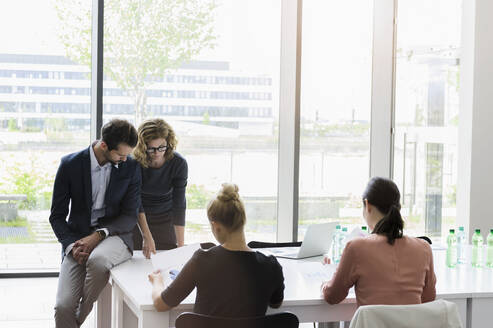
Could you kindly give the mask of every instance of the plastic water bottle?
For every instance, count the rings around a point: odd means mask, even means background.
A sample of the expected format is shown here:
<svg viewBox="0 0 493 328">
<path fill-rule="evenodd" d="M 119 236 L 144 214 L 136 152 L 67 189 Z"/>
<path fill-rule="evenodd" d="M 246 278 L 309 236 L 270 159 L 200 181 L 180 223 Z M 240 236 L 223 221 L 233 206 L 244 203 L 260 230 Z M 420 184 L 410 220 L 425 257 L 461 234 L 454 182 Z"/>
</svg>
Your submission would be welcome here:
<svg viewBox="0 0 493 328">
<path fill-rule="evenodd" d="M 486 266 L 490 268 L 493 268 L 493 229 L 491 229 L 489 234 L 487 238 L 487 255 Z"/>
<path fill-rule="evenodd" d="M 447 242 L 446 261 L 446 265 L 451 268 L 456 267 L 457 263 L 457 240 L 455 234 L 455 230 L 450 228 L 449 233 L 449 234 L 447 238 Z"/>
<path fill-rule="evenodd" d="M 483 265 L 483 238 L 480 232 L 480 229 L 476 229 L 474 234 L 472 238 L 472 256 L 471 263 L 473 267 L 482 267 Z"/>
<path fill-rule="evenodd" d="M 460 226 L 458 231 L 456 235 L 457 239 L 457 262 L 458 264 L 462 264 L 466 263 L 466 244 L 467 244 L 465 232 L 463 226 Z"/>
<path fill-rule="evenodd" d="M 347 227 L 343 227 L 341 233 L 340 232 L 339 245 L 339 261 L 342 256 L 347 240 L 346 241 L 348 233 Z"/>
<path fill-rule="evenodd" d="M 341 227 L 340 225 L 336 225 L 336 229 L 333 235 L 332 240 L 332 262 L 334 263 L 338 263 L 340 260 L 340 248 L 339 237 L 341 233 Z"/>
</svg>

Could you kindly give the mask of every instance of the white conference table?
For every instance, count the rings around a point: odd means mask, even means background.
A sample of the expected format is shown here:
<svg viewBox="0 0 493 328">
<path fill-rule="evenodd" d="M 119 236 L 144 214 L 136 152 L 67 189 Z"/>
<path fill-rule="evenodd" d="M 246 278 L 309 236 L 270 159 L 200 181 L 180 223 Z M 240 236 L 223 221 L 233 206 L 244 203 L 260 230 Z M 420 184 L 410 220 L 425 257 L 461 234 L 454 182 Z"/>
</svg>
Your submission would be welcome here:
<svg viewBox="0 0 493 328">
<path fill-rule="evenodd" d="M 111 270 L 111 281 L 98 300 L 96 319 L 96 327 L 101 328 L 127 328 L 131 327 L 148 328 L 158 328 L 174 327 L 175 319 L 180 313 L 193 310 L 195 291 L 178 306 L 167 312 L 157 312 L 154 308 L 151 296 L 151 285 L 148 281 L 148 275 L 153 269 L 151 261 L 144 258 L 141 252 L 135 252 L 133 258 Z M 269 309 L 267 313 L 273 313 L 281 311 L 289 311 L 297 315 L 300 322 L 321 322 L 350 321 L 356 309 L 355 296 L 352 290 L 342 303 L 335 305 L 329 305 L 325 302 L 320 294 L 320 286 L 321 282 L 329 279 L 335 270 L 335 265 L 327 265 L 317 272 L 312 272 L 312 268 L 317 269 L 317 264 L 313 263 L 322 261 L 321 257 L 304 260 L 298 260 L 278 259 L 282 266 L 285 279 L 285 296 L 282 306 L 278 309 Z M 481 328 L 491 326 L 491 313 L 493 313 L 493 268 L 473 268 L 468 264 L 460 265 L 456 268 L 446 268 L 445 263 L 445 250 L 434 250 L 435 270 L 437 278 L 437 298 L 448 300 L 457 304 L 464 328 Z"/>
</svg>

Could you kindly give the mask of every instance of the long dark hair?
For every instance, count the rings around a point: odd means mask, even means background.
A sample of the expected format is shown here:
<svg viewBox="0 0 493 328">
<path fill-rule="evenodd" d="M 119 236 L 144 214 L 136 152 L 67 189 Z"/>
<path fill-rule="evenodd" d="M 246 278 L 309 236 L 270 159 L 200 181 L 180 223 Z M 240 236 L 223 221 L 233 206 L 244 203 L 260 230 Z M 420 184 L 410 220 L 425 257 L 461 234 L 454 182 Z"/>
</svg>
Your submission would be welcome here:
<svg viewBox="0 0 493 328">
<path fill-rule="evenodd" d="M 373 233 L 386 236 L 389 244 L 393 245 L 395 240 L 403 236 L 404 221 L 403 220 L 400 213 L 400 193 L 395 183 L 390 179 L 379 177 L 374 177 L 369 182 L 363 194 L 363 200 L 367 200 L 372 205 L 376 207 L 384 216 L 376 225 L 372 232 Z"/>
</svg>

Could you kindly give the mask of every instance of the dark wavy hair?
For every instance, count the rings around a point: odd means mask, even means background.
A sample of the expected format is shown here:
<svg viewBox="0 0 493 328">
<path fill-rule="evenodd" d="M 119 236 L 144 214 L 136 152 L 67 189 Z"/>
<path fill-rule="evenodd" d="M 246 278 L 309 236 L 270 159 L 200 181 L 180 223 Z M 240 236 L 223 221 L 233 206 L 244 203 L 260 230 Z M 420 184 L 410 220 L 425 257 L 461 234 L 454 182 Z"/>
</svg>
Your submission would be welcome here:
<svg viewBox="0 0 493 328">
<path fill-rule="evenodd" d="M 400 193 L 395 183 L 390 179 L 379 177 L 373 177 L 369 182 L 363 194 L 363 201 L 366 199 L 368 203 L 376 207 L 384 216 L 376 225 L 372 232 L 373 233 L 386 236 L 387 240 L 390 245 L 394 244 L 395 239 L 402 238 L 403 234 L 404 222 L 401 216 L 400 211 L 401 207 L 400 202 Z"/>
</svg>

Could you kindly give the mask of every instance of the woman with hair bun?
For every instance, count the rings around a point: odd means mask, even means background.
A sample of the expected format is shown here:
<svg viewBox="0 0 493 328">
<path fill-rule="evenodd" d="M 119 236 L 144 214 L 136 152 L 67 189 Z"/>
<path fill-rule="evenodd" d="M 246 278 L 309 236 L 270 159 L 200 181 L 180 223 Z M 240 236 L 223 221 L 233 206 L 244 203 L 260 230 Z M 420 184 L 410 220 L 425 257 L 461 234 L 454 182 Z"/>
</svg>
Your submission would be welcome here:
<svg viewBox="0 0 493 328">
<path fill-rule="evenodd" d="M 244 228 L 246 221 L 244 205 L 238 193 L 238 187 L 234 184 L 223 184 L 216 198 L 209 203 L 207 209 L 207 214 L 213 234 L 220 244 L 207 250 L 199 249 L 185 265 L 171 285 L 165 289 L 163 276 L 158 270 L 148 276 L 153 288 L 152 296 L 155 308 L 159 311 L 165 311 L 179 304 L 197 286 L 197 291 L 194 312 L 201 314 L 225 317 L 252 317 L 265 315 L 268 306 L 275 308 L 279 307 L 283 301 L 284 280 L 281 266 L 273 256 L 267 256 L 248 247 L 245 240 Z"/>
<path fill-rule="evenodd" d="M 331 281 L 322 284 L 322 290 L 325 300 L 330 304 L 336 304 L 345 299 L 351 286 L 355 286 L 356 299 L 358 306 L 380 304 L 395 305 L 418 304 L 435 300 L 436 293 L 435 289 L 436 279 L 434 271 L 432 251 L 430 245 L 422 239 L 405 236 L 403 233 L 404 223 L 400 213 L 400 193 L 394 182 L 386 178 L 374 177 L 369 182 L 363 195 L 363 214 L 372 234 L 363 238 L 358 238 L 348 242 L 344 250 L 336 272 Z"/>
</svg>

